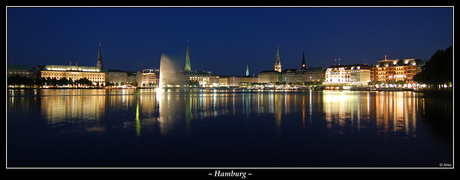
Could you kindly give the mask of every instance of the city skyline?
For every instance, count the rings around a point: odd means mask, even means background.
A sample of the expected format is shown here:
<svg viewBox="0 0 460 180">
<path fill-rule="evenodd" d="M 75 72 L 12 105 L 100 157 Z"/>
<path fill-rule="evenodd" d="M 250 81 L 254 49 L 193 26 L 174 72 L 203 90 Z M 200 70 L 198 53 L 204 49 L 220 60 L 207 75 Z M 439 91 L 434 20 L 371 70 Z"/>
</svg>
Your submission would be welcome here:
<svg viewBox="0 0 460 180">
<path fill-rule="evenodd" d="M 361 63 L 374 64 L 388 54 L 388 59 L 414 58 L 428 60 L 437 49 L 444 49 L 453 43 L 452 7 L 394 8 L 373 7 L 369 8 L 296 8 L 288 7 L 274 8 L 270 7 L 254 8 L 96 8 L 28 8 L 13 7 L 7 9 L 7 64 L 23 64 L 31 67 L 50 64 L 65 65 L 71 62 L 80 62 L 80 66 L 96 66 L 97 59 L 96 48 L 99 43 L 104 44 L 104 69 L 121 69 L 127 71 L 136 71 L 149 68 L 159 68 L 160 54 L 166 54 L 178 63 L 178 69 L 184 69 L 186 57 L 194 64 L 191 70 L 204 70 L 223 75 L 244 75 L 246 67 L 251 66 L 251 75 L 266 70 L 272 70 L 276 61 L 275 46 L 279 46 L 282 69 L 300 68 L 304 56 L 307 67 L 328 67 L 336 63 L 334 59 L 341 59 L 341 64 L 354 64 Z M 190 43 L 190 55 L 187 54 Z"/>
</svg>

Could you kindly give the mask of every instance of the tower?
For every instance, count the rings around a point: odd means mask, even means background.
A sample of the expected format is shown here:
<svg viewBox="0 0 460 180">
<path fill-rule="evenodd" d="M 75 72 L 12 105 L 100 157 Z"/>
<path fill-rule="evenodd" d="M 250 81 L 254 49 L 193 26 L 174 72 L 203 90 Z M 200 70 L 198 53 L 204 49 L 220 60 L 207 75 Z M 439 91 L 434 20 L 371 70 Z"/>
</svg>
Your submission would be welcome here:
<svg viewBox="0 0 460 180">
<path fill-rule="evenodd" d="M 187 41 L 187 45 L 186 56 L 185 71 L 191 71 L 191 66 L 189 53 L 189 49 L 188 40 Z"/>
<path fill-rule="evenodd" d="M 103 67 L 101 55 L 101 43 L 99 43 L 98 60 L 97 58 L 97 68 L 101 69 L 102 71 Z"/>
<path fill-rule="evenodd" d="M 247 63 L 246 76 L 249 76 L 249 70 L 248 65 Z"/>
<path fill-rule="evenodd" d="M 306 70 L 307 69 L 305 59 L 305 54 L 303 50 L 303 57 L 301 69 L 304 70 Z"/>
<path fill-rule="evenodd" d="M 280 72 L 281 72 L 281 66 L 279 52 L 279 46 L 278 44 L 277 49 L 276 62 L 274 66 L 274 70 Z"/>
</svg>

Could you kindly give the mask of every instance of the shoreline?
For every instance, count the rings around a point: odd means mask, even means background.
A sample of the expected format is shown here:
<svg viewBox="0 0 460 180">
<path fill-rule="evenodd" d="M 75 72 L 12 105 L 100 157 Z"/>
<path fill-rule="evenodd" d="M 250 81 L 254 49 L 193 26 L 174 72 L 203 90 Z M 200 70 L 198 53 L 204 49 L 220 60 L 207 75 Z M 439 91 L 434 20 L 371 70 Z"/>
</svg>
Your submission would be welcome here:
<svg viewBox="0 0 460 180">
<path fill-rule="evenodd" d="M 348 89 L 330 89 L 330 90 L 334 91 L 410 91 L 427 93 L 431 95 L 431 94 L 440 93 L 453 93 L 453 91 L 451 90 L 424 89 L 417 89 L 417 90 L 410 88 L 352 88 Z M 23 87 L 13 88 L 7 87 L 7 90 L 11 90 L 32 89 L 156 89 L 158 88 L 142 87 L 129 88 L 109 87 L 70 87 L 72 88 L 66 87 L 53 87 L 43 88 L 39 87 L 29 88 Z M 194 89 L 217 90 L 260 90 L 265 91 L 278 90 L 301 91 L 309 90 L 314 91 L 318 91 L 329 90 L 329 89 L 320 88 L 310 89 L 276 89 L 272 88 L 262 89 L 240 88 L 215 88 L 195 87 L 186 87 L 186 89 Z M 183 89 L 182 87 L 178 88 L 179 87 L 172 87 L 170 88 L 163 88 L 166 89 Z"/>
</svg>

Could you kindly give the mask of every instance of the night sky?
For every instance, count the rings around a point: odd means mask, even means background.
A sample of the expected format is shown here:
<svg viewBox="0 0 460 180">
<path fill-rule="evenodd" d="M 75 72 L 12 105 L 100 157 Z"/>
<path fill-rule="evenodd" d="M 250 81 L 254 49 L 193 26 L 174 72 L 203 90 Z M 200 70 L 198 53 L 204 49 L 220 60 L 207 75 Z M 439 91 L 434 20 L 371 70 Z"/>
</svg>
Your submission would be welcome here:
<svg viewBox="0 0 460 180">
<path fill-rule="evenodd" d="M 96 8 L 66 7 L 62 8 L 22 7 L 7 7 L 7 64 L 23 64 L 32 67 L 51 64 L 60 65 L 74 65 L 77 61 L 79 66 L 96 66 L 99 43 L 102 43 L 102 57 L 104 69 L 119 69 L 127 71 L 135 71 L 151 68 L 159 68 L 161 55 L 164 53 L 176 62 L 178 69 L 183 70 L 185 64 L 186 48 L 188 39 L 192 70 L 205 70 L 222 75 L 244 75 L 248 63 L 251 75 L 264 70 L 273 70 L 276 59 L 277 44 L 279 46 L 282 69 L 300 68 L 302 60 L 302 52 L 305 51 L 307 67 L 328 67 L 335 64 L 334 59 L 341 59 L 340 64 L 350 64 L 361 63 L 374 64 L 386 55 L 388 59 L 414 58 L 427 60 L 439 49 L 444 49 L 453 44 L 453 7 L 393 8 L 384 7 L 356 8 L 326 8 L 310 7 L 294 8 L 290 7 L 272 8 L 263 7 L 239 8 L 220 7 L 216 8 L 197 8 L 193 7 L 173 8 L 156 7 L 144 8 L 118 8 L 108 7 Z"/>
</svg>

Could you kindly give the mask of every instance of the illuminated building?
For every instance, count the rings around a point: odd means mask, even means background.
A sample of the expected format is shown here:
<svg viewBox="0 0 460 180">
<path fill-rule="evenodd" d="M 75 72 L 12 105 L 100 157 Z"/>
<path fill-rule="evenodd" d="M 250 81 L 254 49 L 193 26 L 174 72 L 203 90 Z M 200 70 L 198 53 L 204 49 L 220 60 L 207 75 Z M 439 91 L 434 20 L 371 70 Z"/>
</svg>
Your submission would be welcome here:
<svg viewBox="0 0 460 180">
<path fill-rule="evenodd" d="M 258 77 L 244 76 L 229 76 L 211 75 L 213 76 L 209 76 L 209 86 L 216 87 L 239 87 L 244 88 L 251 87 L 253 83 L 258 83 Z"/>
<path fill-rule="evenodd" d="M 367 85 L 367 84 L 370 80 L 370 68 L 368 65 L 364 64 L 356 64 L 352 65 L 338 65 L 330 66 L 330 67 L 326 69 L 325 76 L 325 84 L 350 85 Z"/>
<path fill-rule="evenodd" d="M 7 73 L 8 77 L 13 76 L 19 75 L 20 76 L 30 78 L 34 78 L 34 74 L 32 69 L 29 66 L 25 65 L 7 64 Z"/>
<path fill-rule="evenodd" d="M 101 71 L 102 67 L 103 67 L 102 63 L 101 52 L 101 45 L 99 42 L 99 50 L 98 54 L 97 67 L 89 66 L 74 66 L 68 65 L 70 66 L 64 65 L 46 65 L 40 72 L 40 76 L 43 78 L 51 78 L 51 79 L 55 78 L 58 80 L 62 78 L 66 78 L 68 80 L 72 79 L 73 82 L 77 80 L 86 78 L 94 84 L 92 85 L 105 85 L 106 81 L 106 73 Z"/>
<path fill-rule="evenodd" d="M 184 71 L 182 71 L 181 79 L 182 78 L 186 79 L 184 80 L 188 80 L 191 82 L 198 82 L 200 87 L 206 87 L 210 85 L 209 81 L 210 81 L 209 77 L 213 74 L 209 71 L 201 71 L 191 70 L 191 65 L 189 51 L 188 39 L 187 42 L 186 59 Z"/>
<path fill-rule="evenodd" d="M 272 70 L 268 70 L 264 71 L 261 71 L 258 75 L 258 82 L 261 83 L 273 84 L 279 81 L 282 77 L 280 72 Z"/>
<path fill-rule="evenodd" d="M 99 43 L 99 47 L 98 56 L 97 63 L 96 67 L 100 69 L 101 71 L 103 68 L 103 67 L 101 55 L 101 43 Z"/>
<path fill-rule="evenodd" d="M 127 83 L 137 85 L 135 84 L 139 85 L 138 80 L 138 73 L 135 71 L 127 71 L 126 74 L 127 74 L 127 78 L 126 78 Z"/>
<path fill-rule="evenodd" d="M 278 72 L 281 72 L 281 65 L 280 60 L 279 49 L 279 45 L 277 48 L 276 62 L 274 66 L 274 70 Z"/>
<path fill-rule="evenodd" d="M 191 71 L 184 71 L 185 79 L 191 80 L 189 81 L 192 82 L 198 82 L 200 87 L 206 87 L 210 85 L 210 76 L 213 75 L 210 71 L 198 71 L 195 70 Z"/>
<path fill-rule="evenodd" d="M 249 76 L 237 77 L 239 76 L 235 77 L 236 80 L 238 85 L 240 86 L 238 87 L 244 88 L 249 87 L 254 83 L 258 83 L 258 77 L 253 77 Z"/>
<path fill-rule="evenodd" d="M 302 70 L 306 70 L 307 69 L 305 59 L 305 54 L 303 51 L 303 58 L 301 68 Z"/>
<path fill-rule="evenodd" d="M 296 75 L 297 69 L 285 69 L 283 72 L 282 70 L 280 82 L 284 82 L 289 83 L 294 82 L 300 78 L 296 78 Z M 297 74 L 298 76 L 298 73 Z"/>
<path fill-rule="evenodd" d="M 305 54 L 303 53 L 302 63 L 300 69 L 286 69 L 282 71 L 278 78 L 278 82 L 291 83 L 295 83 L 314 82 L 323 82 L 325 79 L 325 69 L 321 67 L 313 67 L 307 68 L 305 58 Z M 268 80 L 272 80 L 273 83 L 276 76 L 272 75 L 272 76 L 262 74 L 262 78 L 261 78 L 263 82 L 268 82 Z"/>
<path fill-rule="evenodd" d="M 312 67 L 308 68 L 306 67 L 305 54 L 303 53 L 302 63 L 300 69 L 286 69 L 282 71 L 277 71 L 277 69 L 273 70 L 269 70 L 261 71 L 258 75 L 259 79 L 259 83 L 273 84 L 278 82 L 283 83 L 293 83 L 316 82 L 323 82 L 325 79 L 325 69 L 322 67 Z M 279 53 L 276 58 L 279 60 Z"/>
<path fill-rule="evenodd" d="M 186 56 L 185 71 L 191 71 L 191 65 L 189 53 L 189 49 L 188 40 L 187 41 L 187 45 Z"/>
<path fill-rule="evenodd" d="M 145 69 L 141 71 L 138 71 L 137 74 L 137 78 L 138 86 L 146 86 L 155 85 L 159 84 L 159 69 Z"/>
<path fill-rule="evenodd" d="M 40 76 L 43 78 L 48 78 L 48 77 L 52 79 L 55 78 L 58 80 L 62 78 L 66 78 L 67 80 L 71 79 L 74 81 L 85 78 L 92 82 L 94 86 L 95 85 L 101 85 L 105 84 L 105 74 L 104 72 L 100 72 L 100 69 L 96 67 L 84 66 L 78 66 L 56 65 L 46 65 L 40 72 Z"/>
<path fill-rule="evenodd" d="M 111 69 L 107 70 L 100 70 L 106 73 L 106 82 L 110 83 L 117 84 L 121 85 L 123 83 L 127 83 L 127 73 L 125 71 L 121 70 L 118 70 Z"/>
<path fill-rule="evenodd" d="M 250 75 L 249 70 L 248 63 L 247 65 L 246 72 L 246 76 L 249 76 Z"/>
<path fill-rule="evenodd" d="M 311 67 L 304 71 L 303 78 L 302 82 L 321 82 L 325 81 L 325 72 L 326 70 L 322 67 Z"/>
<path fill-rule="evenodd" d="M 372 75 L 373 73 L 372 81 L 392 82 L 405 81 L 405 83 L 413 83 L 412 79 L 417 73 L 421 71 L 421 65 L 422 61 L 416 60 L 413 58 L 406 59 L 384 60 L 378 61 L 374 68 L 372 66 Z"/>
</svg>

